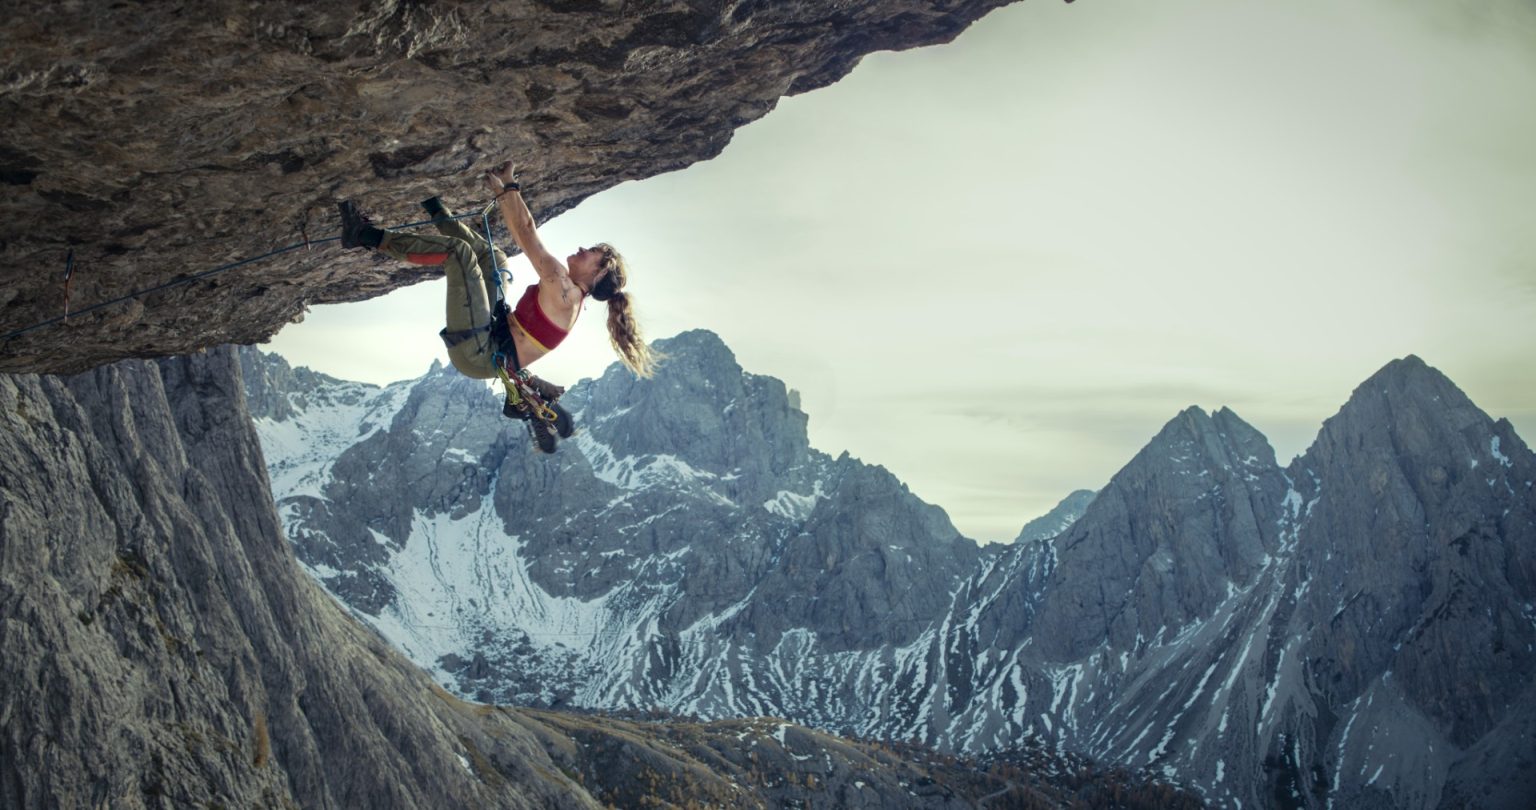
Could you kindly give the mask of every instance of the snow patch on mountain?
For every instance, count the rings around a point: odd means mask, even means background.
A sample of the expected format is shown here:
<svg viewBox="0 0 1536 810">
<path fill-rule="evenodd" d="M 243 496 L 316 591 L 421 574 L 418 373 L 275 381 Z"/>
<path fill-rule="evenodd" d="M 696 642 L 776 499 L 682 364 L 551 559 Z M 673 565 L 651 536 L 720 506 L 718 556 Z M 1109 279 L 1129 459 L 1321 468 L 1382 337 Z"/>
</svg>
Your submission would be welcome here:
<svg viewBox="0 0 1536 810">
<path fill-rule="evenodd" d="M 289 497 L 305 495 L 319 498 L 331 466 L 342 451 L 387 427 L 393 421 L 409 395 L 410 383 L 398 383 L 382 388 L 361 383 L 337 383 L 320 395 L 306 398 L 315 401 L 307 405 L 296 405 L 288 418 L 257 417 L 253 420 L 266 456 L 273 490 Z"/>
<path fill-rule="evenodd" d="M 812 492 L 808 494 L 800 494 L 785 490 L 778 491 L 775 497 L 764 502 L 763 508 L 773 514 L 797 522 L 806 520 L 814 509 L 817 503 L 825 497 L 822 481 L 817 481 Z"/>
</svg>

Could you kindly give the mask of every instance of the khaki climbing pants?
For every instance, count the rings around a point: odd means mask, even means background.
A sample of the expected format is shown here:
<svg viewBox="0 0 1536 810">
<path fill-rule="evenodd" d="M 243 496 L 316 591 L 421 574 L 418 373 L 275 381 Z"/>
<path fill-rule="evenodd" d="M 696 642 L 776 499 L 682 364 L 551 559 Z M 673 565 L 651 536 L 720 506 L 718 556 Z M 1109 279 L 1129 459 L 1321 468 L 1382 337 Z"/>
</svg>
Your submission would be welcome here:
<svg viewBox="0 0 1536 810">
<path fill-rule="evenodd" d="M 507 268 L 507 258 L 505 254 L 472 229 L 457 221 L 449 220 L 435 223 L 442 235 L 419 234 L 386 231 L 378 250 L 395 258 L 417 264 L 443 266 L 447 282 L 445 333 L 474 331 L 472 336 L 448 348 L 451 364 L 463 374 L 474 379 L 495 379 L 497 373 L 489 327 L 496 298 L 494 267 Z"/>
</svg>

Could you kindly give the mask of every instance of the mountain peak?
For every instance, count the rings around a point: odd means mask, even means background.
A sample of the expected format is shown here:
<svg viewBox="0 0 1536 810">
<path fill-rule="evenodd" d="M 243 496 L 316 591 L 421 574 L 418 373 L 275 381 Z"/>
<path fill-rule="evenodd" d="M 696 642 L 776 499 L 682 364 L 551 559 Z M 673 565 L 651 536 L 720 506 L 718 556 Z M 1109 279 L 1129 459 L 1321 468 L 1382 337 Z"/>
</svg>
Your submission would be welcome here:
<svg viewBox="0 0 1536 810">
<path fill-rule="evenodd" d="M 1488 471 L 1525 463 L 1524 455 L 1507 450 L 1525 446 L 1506 424 L 1496 423 L 1445 375 L 1414 355 L 1389 362 L 1355 389 L 1343 407 L 1326 421 L 1313 445 L 1294 463 L 1314 471 L 1332 468 L 1341 481 L 1353 480 L 1372 470 L 1378 477 L 1388 468 L 1397 468 L 1424 498 L 1430 490 L 1437 490 L 1463 479 L 1481 486 L 1489 481 Z"/>
<path fill-rule="evenodd" d="M 657 351 L 668 357 L 680 357 L 685 356 L 709 360 L 722 359 L 734 364 L 736 360 L 734 353 L 717 334 L 707 329 L 697 328 L 679 333 L 669 338 L 665 338 L 654 341 L 654 346 Z"/>
<path fill-rule="evenodd" d="M 1339 411 L 1325 422 L 1320 439 L 1332 433 L 1363 437 L 1374 436 L 1383 441 L 1389 441 L 1399 450 L 1432 445 L 1431 436 L 1456 433 L 1475 426 L 1481 435 L 1492 431 L 1492 420 L 1483 412 L 1444 374 L 1413 354 L 1388 363 L 1359 385 Z"/>
<path fill-rule="evenodd" d="M 1022 544 L 1051 538 L 1067 530 L 1083 513 L 1096 494 L 1094 490 L 1080 489 L 1069 494 L 1048 512 L 1026 523 L 1014 541 L 1015 544 Z"/>
<path fill-rule="evenodd" d="M 1237 461 L 1255 457 L 1260 461 L 1271 462 L 1275 456 L 1264 436 L 1226 406 L 1209 413 L 1198 406 L 1190 405 L 1169 420 L 1138 456 L 1158 458 L 1180 457 L 1190 461 L 1198 460 L 1182 450 L 1191 446 L 1202 448 L 1198 456 L 1204 459 L 1201 464 L 1229 465 L 1227 455 L 1233 455 Z"/>
<path fill-rule="evenodd" d="M 1411 354 L 1401 358 L 1392 360 L 1370 376 L 1356 388 L 1352 395 L 1352 400 L 1363 393 L 1386 390 L 1393 391 L 1413 391 L 1432 396 L 1451 394 L 1460 402 L 1472 403 L 1446 375 L 1417 356 Z"/>
</svg>

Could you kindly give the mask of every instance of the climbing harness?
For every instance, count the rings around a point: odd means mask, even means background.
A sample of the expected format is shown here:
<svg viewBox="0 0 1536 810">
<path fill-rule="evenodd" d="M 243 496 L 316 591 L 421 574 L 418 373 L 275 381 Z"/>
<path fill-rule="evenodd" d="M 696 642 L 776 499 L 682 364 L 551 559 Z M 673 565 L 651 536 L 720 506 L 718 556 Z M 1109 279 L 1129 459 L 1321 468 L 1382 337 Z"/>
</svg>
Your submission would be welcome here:
<svg viewBox="0 0 1536 810">
<path fill-rule="evenodd" d="M 503 415 L 509 418 L 525 420 L 536 443 L 545 452 L 553 452 L 555 436 L 568 437 L 572 429 L 570 418 L 555 402 L 564 390 L 537 380 L 520 364 L 510 326 L 510 308 L 507 303 L 502 270 L 497 259 L 495 249 L 490 249 L 490 254 L 496 299 L 489 323 L 481 327 L 449 333 L 443 332 L 445 342 L 456 338 L 450 346 L 486 331 L 493 347 L 492 360 L 505 392 Z M 499 200 L 494 199 L 480 211 L 486 244 L 494 245 L 489 215 Z M 550 387 L 540 391 L 540 385 Z"/>
</svg>

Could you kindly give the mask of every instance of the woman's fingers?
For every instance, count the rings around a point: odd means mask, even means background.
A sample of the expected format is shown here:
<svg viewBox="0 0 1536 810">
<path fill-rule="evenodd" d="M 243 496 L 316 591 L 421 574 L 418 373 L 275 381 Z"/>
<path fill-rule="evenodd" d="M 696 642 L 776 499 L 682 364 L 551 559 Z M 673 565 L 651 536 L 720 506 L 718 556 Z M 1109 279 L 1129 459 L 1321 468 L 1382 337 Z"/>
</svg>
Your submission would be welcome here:
<svg viewBox="0 0 1536 810">
<path fill-rule="evenodd" d="M 492 170 L 487 173 L 492 174 L 504 182 L 509 182 L 514 175 L 514 167 L 512 162 L 509 160 L 501 163 Z"/>
<path fill-rule="evenodd" d="M 506 186 L 512 182 L 514 175 L 513 165 L 511 161 L 505 161 L 493 168 L 484 172 L 484 181 L 491 191 L 499 194 Z"/>
</svg>

